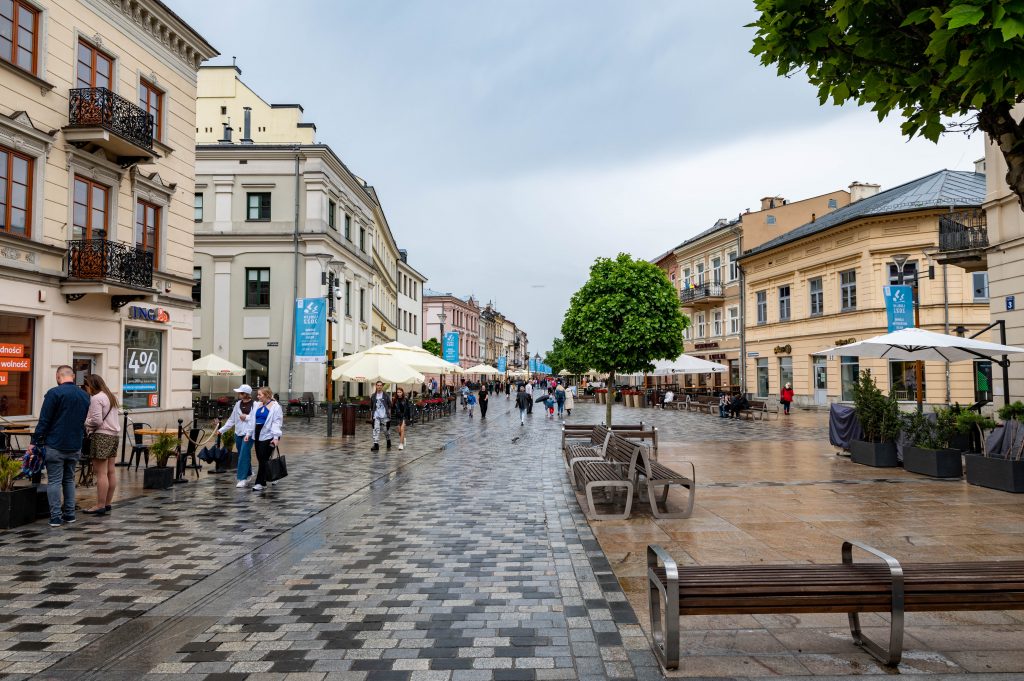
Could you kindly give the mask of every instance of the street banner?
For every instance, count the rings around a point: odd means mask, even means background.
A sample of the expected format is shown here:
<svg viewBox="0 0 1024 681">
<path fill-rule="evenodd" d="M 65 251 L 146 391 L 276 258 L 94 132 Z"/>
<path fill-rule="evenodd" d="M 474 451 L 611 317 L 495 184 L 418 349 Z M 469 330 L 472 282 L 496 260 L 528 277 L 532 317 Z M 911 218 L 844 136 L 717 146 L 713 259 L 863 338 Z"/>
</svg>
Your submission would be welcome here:
<svg viewBox="0 0 1024 681">
<path fill-rule="evenodd" d="M 327 321 L 327 310 L 326 301 L 321 298 L 297 298 L 295 309 L 295 362 L 300 363 L 319 363 L 327 361 L 326 325 Z"/>
<path fill-rule="evenodd" d="M 888 325 L 888 332 L 892 332 L 915 326 L 912 287 L 908 285 L 890 285 L 883 287 L 883 291 L 886 308 Z"/>
<path fill-rule="evenodd" d="M 502 373 L 506 372 L 507 364 L 507 357 L 503 356 L 498 358 L 497 363 L 497 370 Z"/>
<path fill-rule="evenodd" d="M 453 363 L 459 363 L 459 332 L 449 332 L 444 335 L 443 346 L 443 360 Z"/>
<path fill-rule="evenodd" d="M 537 360 L 530 358 L 529 361 L 529 372 L 531 373 L 535 373 L 538 371 L 537 366 Z"/>
</svg>

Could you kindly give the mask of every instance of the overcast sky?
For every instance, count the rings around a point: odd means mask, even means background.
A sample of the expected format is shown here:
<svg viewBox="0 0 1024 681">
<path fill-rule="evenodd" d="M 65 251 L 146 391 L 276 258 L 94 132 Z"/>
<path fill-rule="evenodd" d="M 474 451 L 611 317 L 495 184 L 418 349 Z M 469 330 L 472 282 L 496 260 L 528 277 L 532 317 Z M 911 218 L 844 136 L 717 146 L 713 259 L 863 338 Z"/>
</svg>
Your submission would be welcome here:
<svg viewBox="0 0 1024 681">
<path fill-rule="evenodd" d="M 531 354 L 549 349 L 572 294 L 585 282 L 593 259 L 624 251 L 648 260 L 712 225 L 718 217 L 733 217 L 769 194 L 799 199 L 846 187 L 853 180 L 877 182 L 885 189 L 942 168 L 967 169 L 983 154 L 981 137 L 950 136 L 938 145 L 901 138 L 898 119 L 880 123 L 868 109 L 819 107 L 815 91 L 800 77 L 781 79 L 750 55 L 752 4 L 743 0 L 703 3 L 686 0 L 359 0 L 274 0 L 169 0 L 173 8 L 224 55 L 212 63 L 238 63 L 244 81 L 269 102 L 303 104 L 306 121 L 317 124 L 318 141 L 329 144 L 352 169 L 376 187 L 399 247 L 409 250 L 409 262 L 429 278 L 429 287 L 490 301 L 529 332 Z"/>
</svg>

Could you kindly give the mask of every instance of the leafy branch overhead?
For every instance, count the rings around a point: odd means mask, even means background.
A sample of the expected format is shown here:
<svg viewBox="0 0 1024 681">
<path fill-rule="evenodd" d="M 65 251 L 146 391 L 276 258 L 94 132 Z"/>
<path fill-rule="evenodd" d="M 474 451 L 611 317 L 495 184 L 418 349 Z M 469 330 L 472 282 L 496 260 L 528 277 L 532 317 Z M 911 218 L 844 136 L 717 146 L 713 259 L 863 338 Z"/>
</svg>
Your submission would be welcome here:
<svg viewBox="0 0 1024 681">
<path fill-rule="evenodd" d="M 817 91 L 822 104 L 830 100 L 838 106 L 848 101 L 871 106 L 881 120 L 894 111 L 903 117 L 902 131 L 909 137 L 919 135 L 936 142 L 946 130 L 971 131 L 979 128 L 996 141 L 1008 164 L 1007 184 L 1024 206 L 1024 128 L 1012 111 L 1024 96 L 1024 0 L 1014 0 L 754 0 L 760 16 L 751 26 L 757 31 L 750 51 L 785 77 L 802 70 Z"/>
</svg>

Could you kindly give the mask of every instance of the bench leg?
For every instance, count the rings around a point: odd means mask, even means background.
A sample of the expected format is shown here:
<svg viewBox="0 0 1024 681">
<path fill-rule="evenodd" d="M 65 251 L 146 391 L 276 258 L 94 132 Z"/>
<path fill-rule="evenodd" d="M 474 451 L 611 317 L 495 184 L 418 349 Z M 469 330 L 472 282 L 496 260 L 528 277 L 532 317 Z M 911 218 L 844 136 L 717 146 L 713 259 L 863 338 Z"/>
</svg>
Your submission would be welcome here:
<svg viewBox="0 0 1024 681">
<path fill-rule="evenodd" d="M 583 487 L 579 478 L 577 465 L 588 462 L 600 462 L 604 460 L 602 457 L 576 457 L 571 460 L 568 465 L 569 469 L 569 476 L 574 488 L 578 491 L 582 491 Z"/>
<path fill-rule="evenodd" d="M 892 595 L 891 606 L 890 639 L 887 649 L 866 637 L 862 632 L 859 619 L 859 613 L 848 613 L 851 634 L 855 643 L 863 648 L 879 661 L 888 666 L 897 666 L 901 662 L 904 632 L 904 577 L 902 568 L 896 559 L 872 547 L 856 542 L 844 541 L 842 547 L 842 559 L 844 564 L 852 564 L 852 548 L 856 547 L 879 558 L 885 562 L 890 570 Z"/>
<path fill-rule="evenodd" d="M 679 644 L 680 640 L 679 621 L 680 617 L 679 612 L 678 571 L 677 564 L 659 545 L 648 545 L 647 556 L 649 588 L 648 592 L 650 623 L 656 657 L 665 669 L 679 669 Z M 667 588 L 654 572 L 658 565 L 659 558 L 665 567 Z"/>
<path fill-rule="evenodd" d="M 627 481 L 597 481 L 586 484 L 586 493 L 589 509 L 589 514 L 592 519 L 601 520 L 624 520 L 630 517 L 633 495 L 633 484 Z M 624 488 L 626 491 L 626 497 L 624 511 L 622 514 L 599 514 L 596 509 L 593 496 L 593 491 L 595 487 L 602 488 Z"/>
<path fill-rule="evenodd" d="M 647 481 L 646 485 L 648 497 L 652 513 L 656 519 L 682 519 L 689 518 L 692 514 L 695 502 L 695 482 L 691 480 L 683 481 L 659 481 Z M 669 489 L 673 484 L 688 489 L 688 499 L 684 510 L 675 512 L 668 512 L 667 500 Z M 663 487 L 661 502 L 665 507 L 664 513 L 660 510 L 655 487 Z"/>
</svg>

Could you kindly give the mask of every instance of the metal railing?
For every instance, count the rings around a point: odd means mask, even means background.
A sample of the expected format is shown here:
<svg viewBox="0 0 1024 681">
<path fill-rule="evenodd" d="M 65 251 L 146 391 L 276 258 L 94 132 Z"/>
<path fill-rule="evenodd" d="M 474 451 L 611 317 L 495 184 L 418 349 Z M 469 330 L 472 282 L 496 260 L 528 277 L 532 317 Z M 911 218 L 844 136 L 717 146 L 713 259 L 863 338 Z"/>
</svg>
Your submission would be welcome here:
<svg viewBox="0 0 1024 681">
<path fill-rule="evenodd" d="M 939 218 L 939 251 L 944 252 L 951 252 L 986 249 L 989 245 L 986 214 L 984 210 L 979 208 L 975 208 L 949 213 Z"/>
<path fill-rule="evenodd" d="M 112 242 L 104 239 L 68 240 L 67 264 L 68 268 L 68 277 L 73 279 L 113 281 L 140 288 L 152 288 L 154 253 L 122 243 Z"/>
<path fill-rule="evenodd" d="M 142 148 L 152 149 L 154 120 L 152 115 L 137 105 L 105 88 L 79 88 L 70 90 L 69 105 L 69 127 L 101 127 Z"/>
<path fill-rule="evenodd" d="M 685 288 L 680 291 L 680 298 L 681 302 L 692 302 L 704 299 L 713 298 L 720 298 L 724 296 L 723 286 L 719 283 L 711 284 L 698 284 L 690 288 Z"/>
</svg>

